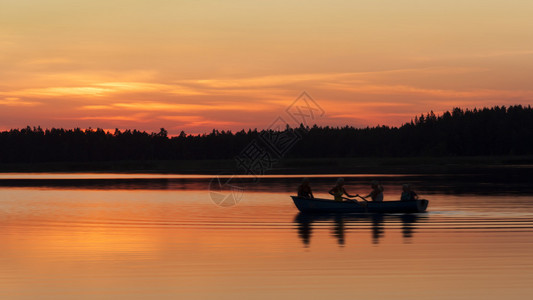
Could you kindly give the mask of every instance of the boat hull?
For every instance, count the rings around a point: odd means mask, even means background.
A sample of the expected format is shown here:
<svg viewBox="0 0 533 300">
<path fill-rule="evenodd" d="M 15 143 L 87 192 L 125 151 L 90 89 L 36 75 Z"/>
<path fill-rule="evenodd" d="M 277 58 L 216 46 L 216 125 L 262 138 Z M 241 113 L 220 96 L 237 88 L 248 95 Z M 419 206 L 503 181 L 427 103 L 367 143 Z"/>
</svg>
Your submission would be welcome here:
<svg viewBox="0 0 533 300">
<path fill-rule="evenodd" d="M 426 211 L 428 204 L 428 200 L 402 201 L 370 202 L 359 202 L 343 201 L 341 202 L 332 200 L 315 198 L 313 199 L 291 196 L 295 205 L 301 212 L 322 213 L 417 213 Z"/>
</svg>

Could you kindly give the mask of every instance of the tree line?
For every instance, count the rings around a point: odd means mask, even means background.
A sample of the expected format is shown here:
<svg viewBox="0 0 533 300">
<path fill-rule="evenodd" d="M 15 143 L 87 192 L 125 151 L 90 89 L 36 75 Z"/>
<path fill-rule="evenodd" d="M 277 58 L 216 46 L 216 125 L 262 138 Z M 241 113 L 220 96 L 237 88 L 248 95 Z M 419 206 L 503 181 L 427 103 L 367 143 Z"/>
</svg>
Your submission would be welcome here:
<svg viewBox="0 0 533 300">
<path fill-rule="evenodd" d="M 433 112 L 415 117 L 412 121 L 398 127 L 380 126 L 363 128 L 319 126 L 292 128 L 287 127 L 284 131 L 254 130 L 243 130 L 236 132 L 214 130 L 208 134 L 196 135 L 188 135 L 182 131 L 180 135 L 169 137 L 167 131 L 163 128 L 157 133 L 149 133 L 137 130 L 117 130 L 108 133 L 102 129 L 73 129 L 30 127 L 0 132 L 0 163 L 74 162 L 165 160 L 232 159 L 241 154 L 253 141 L 257 141 L 266 149 L 272 149 L 264 145 L 271 141 L 280 142 L 286 151 L 276 153 L 285 157 L 308 158 L 369 157 L 458 156 L 513 155 L 533 155 L 533 108 L 518 105 L 508 107 L 500 106 L 473 110 L 456 108 L 437 116 Z"/>
</svg>

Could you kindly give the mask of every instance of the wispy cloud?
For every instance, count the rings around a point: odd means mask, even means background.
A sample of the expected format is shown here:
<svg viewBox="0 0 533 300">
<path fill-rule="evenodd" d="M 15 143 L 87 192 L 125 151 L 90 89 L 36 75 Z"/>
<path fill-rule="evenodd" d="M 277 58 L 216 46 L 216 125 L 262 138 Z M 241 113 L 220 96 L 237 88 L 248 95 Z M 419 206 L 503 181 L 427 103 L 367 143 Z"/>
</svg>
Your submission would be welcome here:
<svg viewBox="0 0 533 300">
<path fill-rule="evenodd" d="M 533 50 L 501 50 L 499 51 L 482 52 L 474 53 L 452 54 L 443 54 L 432 56 L 420 56 L 412 57 L 411 60 L 416 61 L 432 61 L 453 60 L 453 61 L 469 59 L 478 59 L 495 58 L 514 57 L 518 57 L 530 55 L 533 55 Z"/>
<path fill-rule="evenodd" d="M 180 95 L 204 95 L 205 93 L 198 90 L 180 85 L 175 85 L 159 84 L 143 82 L 102 82 L 87 85 L 85 86 L 68 86 L 52 87 L 38 88 L 14 90 L 0 93 L 4 95 L 24 97 L 33 96 L 59 97 L 68 96 L 80 96 L 101 97 L 113 94 L 126 93 L 164 93 Z"/>
<path fill-rule="evenodd" d="M 242 125 L 242 123 L 231 121 L 220 120 L 216 120 L 208 119 L 203 116 L 195 115 L 169 115 L 167 116 L 159 116 L 159 119 L 167 120 L 171 121 L 176 122 L 182 127 L 205 127 L 212 128 L 232 126 L 238 125 Z"/>
<path fill-rule="evenodd" d="M 496 96 L 509 98 L 512 97 L 529 97 L 533 96 L 533 90 L 513 90 L 491 89 L 465 89 L 461 90 L 451 89 L 439 89 L 427 88 L 405 85 L 366 84 L 358 85 L 349 85 L 337 83 L 324 83 L 321 87 L 336 91 L 346 91 L 355 94 L 366 94 L 389 95 L 423 95 L 436 97 L 457 98 L 469 98 L 492 97 Z"/>
<path fill-rule="evenodd" d="M 364 83 L 368 82 L 369 78 L 374 75 L 395 74 L 449 74 L 468 73 L 484 71 L 487 69 L 475 67 L 425 67 L 423 68 L 412 68 L 394 69 L 359 72 L 339 72 L 317 73 L 306 73 L 284 74 L 264 76 L 201 79 L 197 80 L 185 80 L 177 81 L 177 83 L 204 89 L 252 89 L 269 87 L 292 86 L 290 85 L 312 82 L 325 82 Z"/>
<path fill-rule="evenodd" d="M 149 121 L 145 118 L 138 116 L 87 116 L 85 117 L 78 117 L 75 119 L 82 120 L 101 120 L 120 121 L 127 121 L 144 122 Z"/>
<path fill-rule="evenodd" d="M 66 120 L 95 127 L 100 126 L 108 128 L 130 126 L 144 128 L 158 128 L 162 127 L 205 132 L 215 128 L 239 130 L 243 128 L 264 128 L 291 103 L 302 89 L 310 92 L 325 110 L 327 116 L 319 121 L 323 125 L 330 124 L 339 125 L 346 124 L 360 126 L 382 124 L 397 125 L 409 121 L 411 117 L 430 110 L 439 111 L 450 109 L 455 106 L 467 107 L 489 105 L 527 104 L 533 102 L 533 89 L 505 89 L 499 86 L 482 88 L 465 85 L 461 87 L 448 83 L 488 72 L 485 68 L 469 67 L 425 67 L 421 68 L 402 68 L 361 72 L 336 72 L 284 74 L 264 76 L 247 76 L 228 78 L 209 78 L 197 80 L 158 80 L 149 73 L 140 73 L 147 80 L 101 80 L 105 78 L 76 77 L 63 85 L 50 85 L 40 88 L 14 88 L 0 87 L 0 106 L 34 106 L 44 103 L 54 108 L 47 111 L 34 111 L 34 119 Z M 441 84 L 441 79 L 450 80 L 447 84 Z M 43 112 L 49 117 L 43 117 Z"/>
<path fill-rule="evenodd" d="M 39 105 L 42 103 L 35 101 L 31 101 L 21 100 L 20 98 L 16 97 L 5 97 L 7 98 L 0 99 L 0 105 L 9 106 L 34 106 Z"/>
<path fill-rule="evenodd" d="M 138 111 L 157 111 L 166 112 L 170 111 L 177 112 L 204 111 L 259 111 L 268 109 L 268 106 L 262 104 L 246 105 L 242 103 L 234 103 L 228 102 L 223 105 L 216 105 L 209 103 L 200 104 L 182 103 L 159 102 L 151 101 L 144 102 L 122 102 L 105 105 L 89 105 L 81 106 L 80 109 L 85 110 L 113 110 L 122 109 Z"/>
</svg>

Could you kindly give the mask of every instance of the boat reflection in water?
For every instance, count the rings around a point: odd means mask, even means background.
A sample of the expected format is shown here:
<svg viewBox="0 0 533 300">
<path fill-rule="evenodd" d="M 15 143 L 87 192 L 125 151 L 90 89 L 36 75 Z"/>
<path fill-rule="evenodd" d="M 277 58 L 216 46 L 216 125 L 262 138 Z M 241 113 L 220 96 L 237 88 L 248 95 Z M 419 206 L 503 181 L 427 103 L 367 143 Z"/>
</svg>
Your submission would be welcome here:
<svg viewBox="0 0 533 300">
<path fill-rule="evenodd" d="M 351 231 L 368 229 L 369 225 L 371 230 L 373 244 L 379 244 L 381 238 L 383 238 L 385 233 L 385 223 L 396 224 L 401 221 L 401 229 L 403 238 L 405 243 L 409 243 L 414 233 L 416 228 L 415 224 L 420 220 L 426 218 L 426 214 L 415 214 L 411 213 L 399 214 L 331 214 L 314 214 L 300 212 L 296 216 L 294 220 L 297 225 L 298 234 L 302 241 L 305 247 L 309 247 L 314 228 L 318 223 L 323 224 L 331 224 L 332 232 L 332 236 L 335 237 L 339 246 L 344 246 L 346 241 L 345 235 L 347 230 Z"/>
</svg>

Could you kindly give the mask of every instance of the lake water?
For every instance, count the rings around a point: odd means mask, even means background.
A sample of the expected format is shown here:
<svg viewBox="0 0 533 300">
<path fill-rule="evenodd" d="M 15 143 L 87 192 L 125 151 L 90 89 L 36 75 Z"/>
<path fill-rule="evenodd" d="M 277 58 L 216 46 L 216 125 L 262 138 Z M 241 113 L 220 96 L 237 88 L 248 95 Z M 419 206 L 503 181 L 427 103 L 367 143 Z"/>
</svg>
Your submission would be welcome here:
<svg viewBox="0 0 533 300">
<path fill-rule="evenodd" d="M 211 180 L 212 176 L 141 174 L 0 174 L 0 299 L 355 299 L 524 299 L 533 296 L 533 195 L 531 182 L 502 181 L 485 176 L 344 175 L 347 190 L 352 193 L 367 193 L 369 180 L 379 178 L 385 186 L 385 201 L 399 198 L 401 182 L 411 182 L 422 198 L 430 200 L 428 213 L 418 214 L 310 216 L 299 214 L 290 199 L 302 176 L 268 176 L 255 183 L 252 178 Z M 316 196 L 327 197 L 326 190 L 334 184 L 336 175 L 310 177 Z"/>
</svg>

